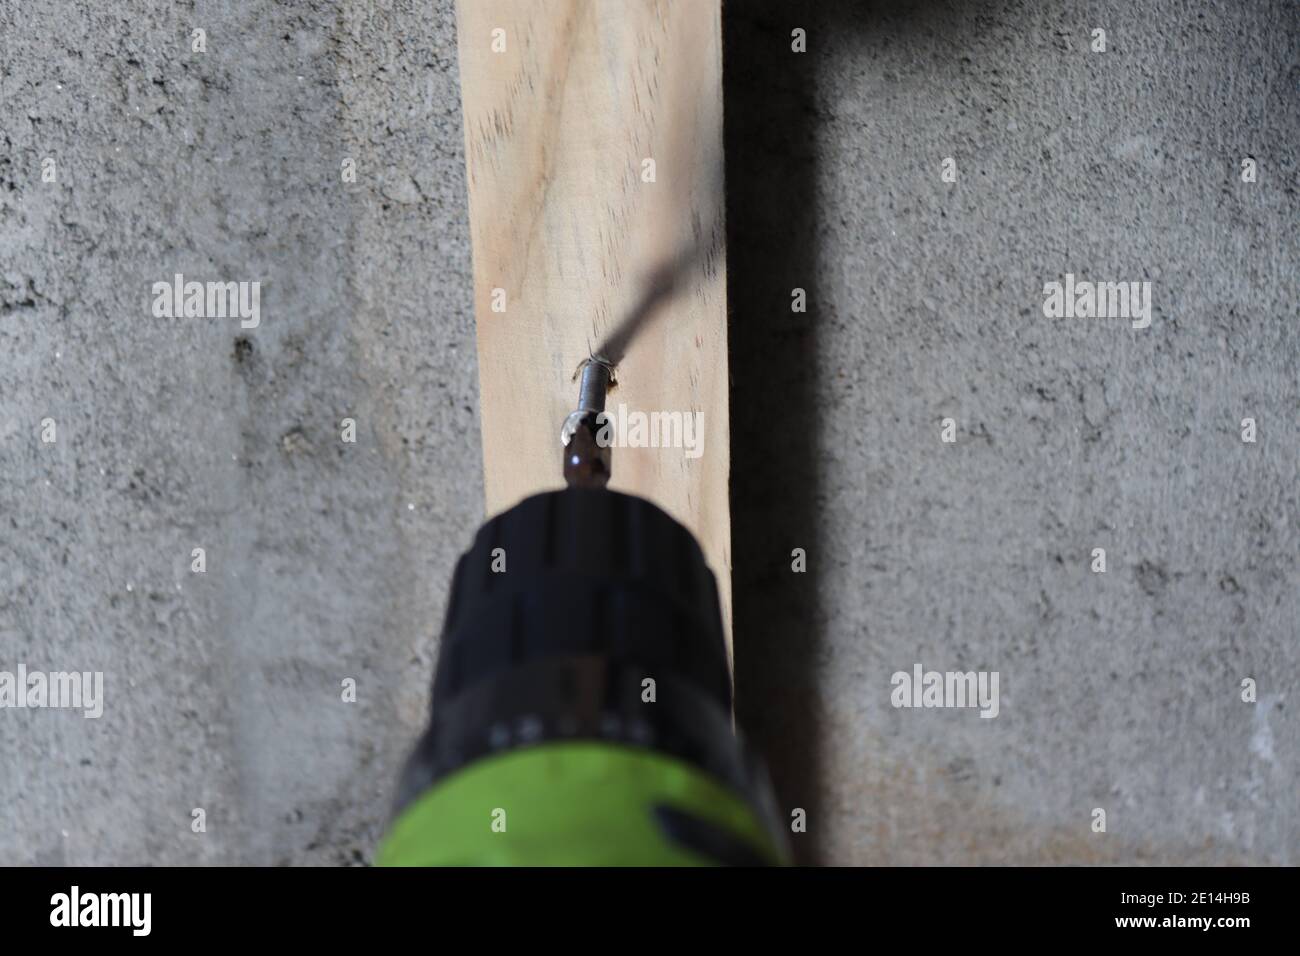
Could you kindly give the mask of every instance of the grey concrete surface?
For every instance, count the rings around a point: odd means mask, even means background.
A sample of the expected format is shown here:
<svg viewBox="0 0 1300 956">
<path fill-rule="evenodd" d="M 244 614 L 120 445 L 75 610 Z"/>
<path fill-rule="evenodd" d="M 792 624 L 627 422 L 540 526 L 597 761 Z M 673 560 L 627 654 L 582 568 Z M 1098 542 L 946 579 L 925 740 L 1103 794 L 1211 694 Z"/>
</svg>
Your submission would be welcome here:
<svg viewBox="0 0 1300 956">
<path fill-rule="evenodd" d="M 738 718 L 769 756 L 783 806 L 809 811 L 800 858 L 831 863 L 1127 862 L 1296 863 L 1300 852 L 1300 528 L 1299 16 L 1295 2 L 1040 2 L 799 5 L 729 0 L 726 16 Z M 0 5 L 0 668 L 105 671 L 105 713 L 96 721 L 58 710 L 0 710 L 0 864 L 352 864 L 371 860 L 398 767 L 422 720 L 447 579 L 483 513 L 478 408 L 454 26 L 449 2 L 111 4 L 27 0 Z M 199 280 L 262 281 L 261 326 L 242 331 L 236 319 L 154 319 L 150 286 L 178 272 Z M 1152 281 L 1153 324 L 1043 317 L 1043 284 L 1069 272 L 1088 279 Z M 1000 715 L 890 707 L 890 674 L 913 667 L 1000 672 Z M 792 27 L 809 29 L 809 53 L 788 52 Z M 793 286 L 809 290 L 808 314 L 788 312 Z M 808 549 L 809 573 L 790 573 L 790 548 Z M 1258 160 L 1258 182 L 1240 182 L 1241 158 Z M 1107 573 L 1089 572 L 1092 548 L 1107 549 Z M 944 416 L 959 424 L 955 445 L 938 440 Z M 339 441 L 342 418 L 356 418 L 358 442 Z M 1258 442 L 1240 441 L 1243 417 L 1258 420 Z M 192 548 L 206 549 L 207 573 L 190 573 Z M 1258 702 L 1240 700 L 1242 678 L 1258 680 Z M 190 52 L 192 28 L 206 29 L 207 53 Z M 958 182 L 940 182 L 943 158 L 956 159 Z M 1088 48 L 1093 27 L 1107 30 L 1107 52 Z M 357 703 L 340 701 L 340 681 L 356 679 Z M 1091 832 L 1093 808 L 1107 810 L 1107 833 Z M 44 418 L 56 420 L 57 442 L 40 442 Z M 207 832 L 191 832 L 193 809 L 206 810 Z M 57 182 L 41 181 L 44 158 L 56 159 Z"/>
</svg>

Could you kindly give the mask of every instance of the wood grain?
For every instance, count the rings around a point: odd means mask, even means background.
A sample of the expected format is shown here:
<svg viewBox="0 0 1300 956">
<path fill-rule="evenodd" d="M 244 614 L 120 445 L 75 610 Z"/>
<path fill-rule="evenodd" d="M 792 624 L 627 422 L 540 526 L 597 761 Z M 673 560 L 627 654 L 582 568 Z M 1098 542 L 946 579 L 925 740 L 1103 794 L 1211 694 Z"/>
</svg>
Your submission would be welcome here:
<svg viewBox="0 0 1300 956">
<path fill-rule="evenodd" d="M 633 0 L 457 0 L 457 18 L 474 274 L 487 512 L 493 515 L 532 493 L 561 486 L 559 428 L 576 401 L 575 369 L 631 314 L 651 312 L 619 366 L 609 409 L 703 413 L 700 457 L 690 458 L 683 448 L 614 448 L 612 488 L 652 499 L 695 533 L 718 580 L 729 645 L 731 628 L 728 383 L 722 153 L 721 25 L 719 0 L 644 2 Z M 505 290 L 505 312 L 492 311 L 494 290 Z M 654 182 L 643 181 L 645 159 L 654 160 Z"/>
</svg>

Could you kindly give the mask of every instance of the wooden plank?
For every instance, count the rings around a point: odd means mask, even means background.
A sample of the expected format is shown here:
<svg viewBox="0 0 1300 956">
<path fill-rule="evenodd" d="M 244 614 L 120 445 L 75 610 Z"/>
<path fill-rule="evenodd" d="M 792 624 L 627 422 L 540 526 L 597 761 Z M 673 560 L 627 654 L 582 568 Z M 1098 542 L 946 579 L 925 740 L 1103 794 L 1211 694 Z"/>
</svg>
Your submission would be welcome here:
<svg viewBox="0 0 1300 956">
<path fill-rule="evenodd" d="M 701 441 L 694 452 L 684 448 L 615 447 L 611 487 L 652 499 L 695 533 L 719 582 L 728 643 L 731 630 L 728 394 L 720 4 L 719 0 L 457 0 L 458 36 L 473 256 L 487 512 L 493 515 L 532 493 L 561 486 L 559 428 L 576 401 L 575 369 L 633 314 L 651 313 L 619 365 L 609 411 L 702 415 Z M 653 181 L 647 182 L 647 160 L 653 160 Z"/>
</svg>

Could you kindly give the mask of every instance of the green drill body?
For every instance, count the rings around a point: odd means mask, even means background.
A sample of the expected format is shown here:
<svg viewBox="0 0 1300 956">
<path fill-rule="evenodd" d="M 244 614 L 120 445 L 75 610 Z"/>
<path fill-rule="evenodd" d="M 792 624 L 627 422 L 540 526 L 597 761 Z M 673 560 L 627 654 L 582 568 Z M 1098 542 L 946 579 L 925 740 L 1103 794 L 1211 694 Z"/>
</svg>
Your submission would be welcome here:
<svg viewBox="0 0 1300 956">
<path fill-rule="evenodd" d="M 644 499 L 609 491 L 610 450 L 597 440 L 611 368 L 595 361 L 584 364 L 579 406 L 562 429 L 567 490 L 536 495 L 486 523 L 456 569 L 436 670 L 430 723 L 402 774 L 395 816 L 377 856 L 381 865 L 768 865 L 785 862 L 787 854 L 764 771 L 732 729 L 730 676 L 716 585 L 693 535 Z"/>
</svg>

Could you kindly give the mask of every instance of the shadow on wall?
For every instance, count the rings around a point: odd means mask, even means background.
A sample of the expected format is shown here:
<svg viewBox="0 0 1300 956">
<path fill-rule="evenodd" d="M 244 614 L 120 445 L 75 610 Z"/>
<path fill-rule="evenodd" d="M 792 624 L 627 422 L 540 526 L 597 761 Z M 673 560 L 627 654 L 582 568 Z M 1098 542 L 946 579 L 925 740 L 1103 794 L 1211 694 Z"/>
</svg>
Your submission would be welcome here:
<svg viewBox="0 0 1300 956">
<path fill-rule="evenodd" d="M 792 52 L 793 29 L 805 29 L 810 51 L 834 31 L 911 30 L 917 15 L 939 20 L 942 13 L 929 3 L 876 4 L 839 0 L 797 7 L 781 0 L 751 0 L 724 5 L 723 20 L 731 424 L 731 479 L 736 717 L 739 726 L 765 757 L 787 821 L 796 807 L 807 811 L 808 833 L 791 835 L 796 861 L 808 865 L 826 856 L 820 831 L 822 776 L 833 770 L 820 766 L 817 658 L 825 649 L 823 602 L 818 575 L 821 490 L 818 471 L 818 421 L 828 410 L 817 405 L 819 299 L 819 257 L 816 192 L 817 127 L 816 80 L 819 55 Z M 806 292 L 807 312 L 792 312 L 794 289 Z M 806 572 L 793 572 L 793 549 L 806 552 Z"/>
</svg>

